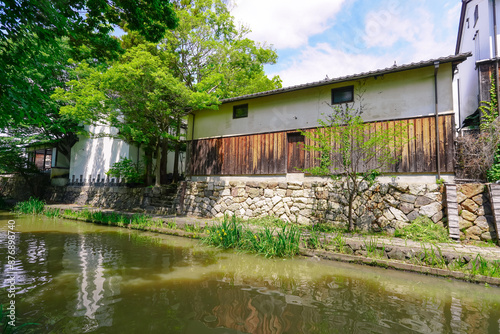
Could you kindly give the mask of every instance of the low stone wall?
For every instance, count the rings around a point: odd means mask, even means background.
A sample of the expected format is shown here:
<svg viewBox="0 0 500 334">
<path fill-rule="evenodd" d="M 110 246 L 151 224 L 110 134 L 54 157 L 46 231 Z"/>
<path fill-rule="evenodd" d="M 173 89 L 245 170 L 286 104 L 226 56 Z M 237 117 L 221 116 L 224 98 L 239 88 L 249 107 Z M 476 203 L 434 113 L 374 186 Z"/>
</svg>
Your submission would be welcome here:
<svg viewBox="0 0 500 334">
<path fill-rule="evenodd" d="M 187 182 L 184 204 L 184 211 L 188 214 L 211 217 L 221 217 L 225 215 L 235 215 L 244 219 L 267 216 L 276 216 L 286 221 L 297 222 L 301 224 L 315 224 L 327 221 L 335 225 L 345 225 L 347 221 L 348 207 L 348 202 L 339 189 L 341 185 L 330 182 L 226 182 L 222 181 L 206 182 Z M 377 184 L 370 187 L 366 183 L 363 189 L 362 200 L 354 201 L 354 216 L 357 228 L 362 230 L 385 231 L 392 232 L 397 228 L 404 226 L 417 217 L 423 215 L 430 217 L 435 223 L 444 224 L 443 187 L 436 184 Z"/>
<path fill-rule="evenodd" d="M 88 205 L 97 207 L 118 209 L 119 210 L 134 210 L 160 214 L 170 214 L 175 212 L 177 186 L 147 187 L 135 187 L 131 188 L 124 186 L 67 186 L 65 187 L 49 187 L 45 193 L 44 199 L 50 203 L 73 203 L 81 205 Z"/>
<path fill-rule="evenodd" d="M 460 235 L 461 239 L 472 240 L 479 240 L 488 241 L 496 238 L 494 222 L 491 209 L 489 192 L 485 184 L 475 183 L 477 184 L 457 184 L 457 198 L 458 206 Z"/>
<path fill-rule="evenodd" d="M 50 184 L 50 174 L 41 174 L 22 176 L 15 174 L 11 175 L 4 175 L 0 176 L 0 197 L 2 197 L 12 204 L 16 202 L 28 200 L 31 196 L 37 197 L 41 197 L 44 193 L 46 189 Z"/>
</svg>

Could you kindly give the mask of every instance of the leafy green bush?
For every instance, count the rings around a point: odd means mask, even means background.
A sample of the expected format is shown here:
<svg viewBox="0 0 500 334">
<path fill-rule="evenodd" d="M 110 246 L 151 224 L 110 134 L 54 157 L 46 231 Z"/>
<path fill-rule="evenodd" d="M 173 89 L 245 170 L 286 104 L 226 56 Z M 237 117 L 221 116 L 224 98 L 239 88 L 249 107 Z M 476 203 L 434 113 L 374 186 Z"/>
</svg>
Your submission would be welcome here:
<svg viewBox="0 0 500 334">
<path fill-rule="evenodd" d="M 130 159 L 122 157 L 118 162 L 114 163 L 110 170 L 106 172 L 106 175 L 110 177 L 123 178 L 126 183 L 144 183 L 144 173 L 143 168 L 141 163 L 135 163 Z"/>
<path fill-rule="evenodd" d="M 420 216 L 415 219 L 411 224 L 401 229 L 397 229 L 394 236 L 417 241 L 436 242 L 449 242 L 448 231 L 444 228 L 435 223 L 429 218 L 425 216 Z"/>
<path fill-rule="evenodd" d="M 19 202 L 15 205 L 14 210 L 14 212 L 18 213 L 27 214 L 40 214 L 44 211 L 45 203 L 44 201 L 37 198 L 31 197 L 30 197 L 28 201 Z"/>
<path fill-rule="evenodd" d="M 487 175 L 488 181 L 493 182 L 500 180 L 500 151 L 499 149 L 495 155 L 495 156 L 493 164 L 489 170 L 487 171 Z"/>
</svg>

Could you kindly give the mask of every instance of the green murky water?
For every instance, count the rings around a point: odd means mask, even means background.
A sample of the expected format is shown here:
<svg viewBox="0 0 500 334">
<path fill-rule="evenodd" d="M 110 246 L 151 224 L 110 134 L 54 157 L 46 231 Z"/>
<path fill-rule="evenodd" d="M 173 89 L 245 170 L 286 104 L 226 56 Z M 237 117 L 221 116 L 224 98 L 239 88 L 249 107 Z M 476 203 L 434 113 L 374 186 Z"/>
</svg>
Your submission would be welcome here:
<svg viewBox="0 0 500 334">
<path fill-rule="evenodd" d="M 0 216 L 0 248 L 1 282 L 0 300 L 4 307 L 9 305 L 9 278 L 14 271 L 17 278 L 15 285 L 16 325 L 35 322 L 41 325 L 24 327 L 20 332 L 47 333 L 494 333 L 500 333 L 500 289 L 381 269 L 305 259 L 271 260 L 251 255 L 221 252 L 187 239 L 69 221 L 30 217 L 17 217 L 3 212 Z M 8 219 L 15 219 L 15 245 L 16 251 L 14 268 L 8 267 Z"/>
</svg>

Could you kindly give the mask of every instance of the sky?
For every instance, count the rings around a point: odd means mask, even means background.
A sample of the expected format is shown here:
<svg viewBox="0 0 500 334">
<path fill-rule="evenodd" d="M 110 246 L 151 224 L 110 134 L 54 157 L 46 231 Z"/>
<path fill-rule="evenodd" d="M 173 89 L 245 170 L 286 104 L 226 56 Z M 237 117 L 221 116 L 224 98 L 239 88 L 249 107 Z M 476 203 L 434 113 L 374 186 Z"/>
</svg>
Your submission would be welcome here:
<svg viewBox="0 0 500 334">
<path fill-rule="evenodd" d="M 264 45 L 270 46 L 278 52 L 277 64 L 264 66 L 269 77 L 279 74 L 285 87 L 322 80 L 327 76 L 331 79 L 341 76 L 390 67 L 395 63 L 399 65 L 453 55 L 457 36 L 461 5 L 461 0 L 301 0 L 234 0 L 230 10 L 238 24 L 242 24 L 252 30 L 248 37 Z"/>
</svg>

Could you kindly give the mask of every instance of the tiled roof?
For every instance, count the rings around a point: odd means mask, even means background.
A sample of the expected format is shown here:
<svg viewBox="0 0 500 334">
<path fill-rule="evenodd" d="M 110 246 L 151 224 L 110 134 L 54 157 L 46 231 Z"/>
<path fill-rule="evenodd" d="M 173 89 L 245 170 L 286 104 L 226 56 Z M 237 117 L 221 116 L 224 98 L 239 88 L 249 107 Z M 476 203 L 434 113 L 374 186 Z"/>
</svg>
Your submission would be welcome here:
<svg viewBox="0 0 500 334">
<path fill-rule="evenodd" d="M 355 80 L 373 76 L 380 75 L 425 67 L 432 66 L 437 62 L 441 64 L 451 62 L 455 64 L 463 62 L 467 57 L 471 56 L 471 52 L 451 56 L 438 58 L 419 62 L 390 67 L 362 73 L 339 77 L 331 79 L 327 79 L 320 81 L 287 87 L 268 91 L 224 99 L 221 100 L 221 103 L 226 103 L 243 100 L 279 94 L 294 91 L 316 87 L 342 82 Z"/>
</svg>

